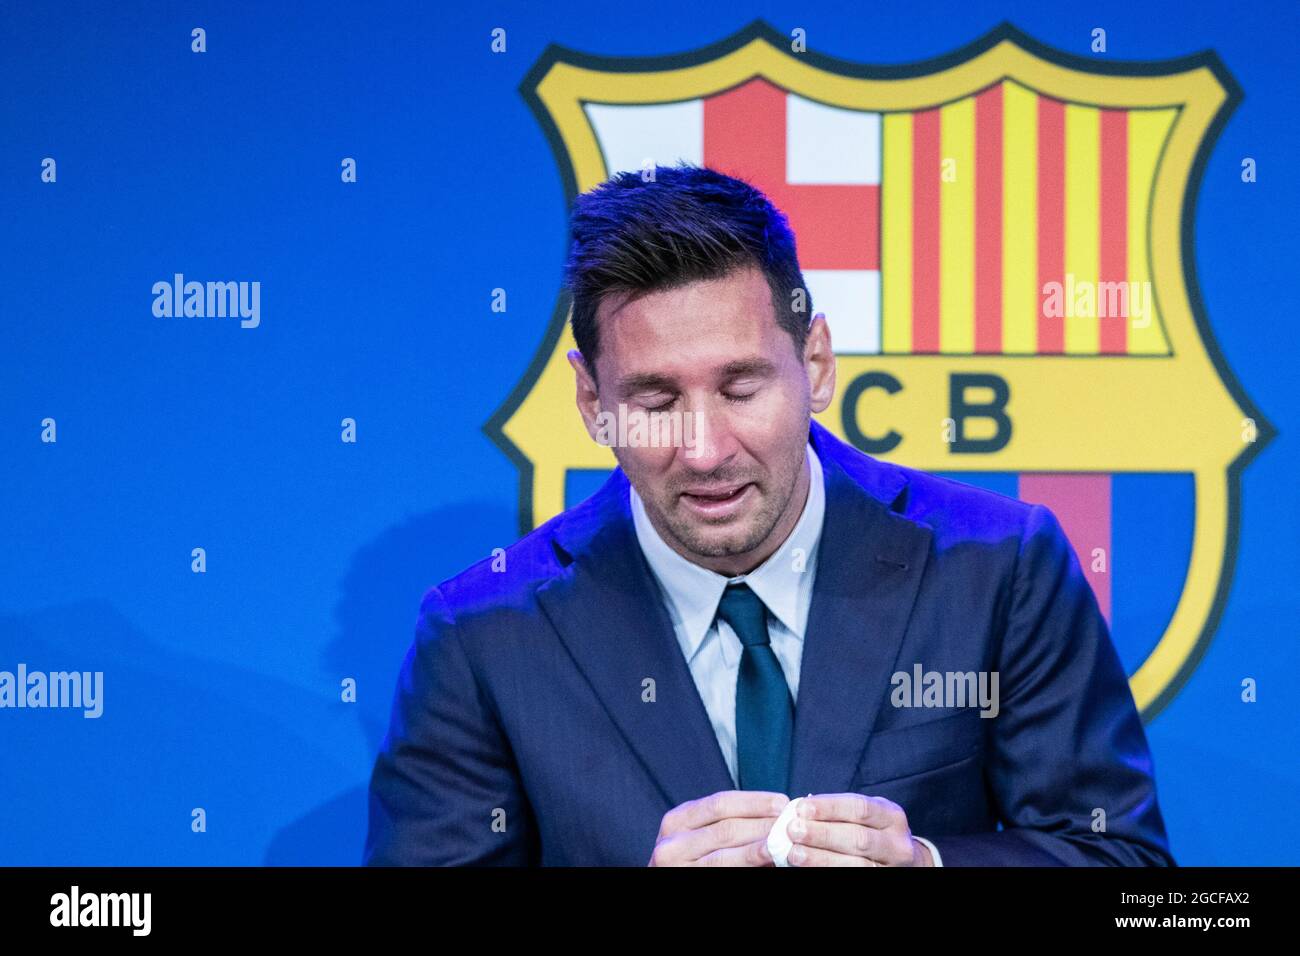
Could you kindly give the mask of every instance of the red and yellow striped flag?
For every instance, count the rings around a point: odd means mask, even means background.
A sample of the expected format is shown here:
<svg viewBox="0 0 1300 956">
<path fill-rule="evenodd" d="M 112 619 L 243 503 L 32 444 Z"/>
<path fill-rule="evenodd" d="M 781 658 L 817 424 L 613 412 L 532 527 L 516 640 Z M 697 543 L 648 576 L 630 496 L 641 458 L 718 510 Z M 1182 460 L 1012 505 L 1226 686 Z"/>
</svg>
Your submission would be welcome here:
<svg viewBox="0 0 1300 956">
<path fill-rule="evenodd" d="M 1051 99 L 1012 81 L 1003 81 L 973 95 L 926 110 L 886 113 L 883 123 L 882 218 L 882 350 L 886 353 L 1001 354 L 1168 354 L 1170 350 L 1151 295 L 1148 243 L 1152 187 L 1162 148 L 1175 119 L 1176 109 L 1115 110 Z M 1147 314 L 1135 317 L 1135 304 Z"/>
</svg>

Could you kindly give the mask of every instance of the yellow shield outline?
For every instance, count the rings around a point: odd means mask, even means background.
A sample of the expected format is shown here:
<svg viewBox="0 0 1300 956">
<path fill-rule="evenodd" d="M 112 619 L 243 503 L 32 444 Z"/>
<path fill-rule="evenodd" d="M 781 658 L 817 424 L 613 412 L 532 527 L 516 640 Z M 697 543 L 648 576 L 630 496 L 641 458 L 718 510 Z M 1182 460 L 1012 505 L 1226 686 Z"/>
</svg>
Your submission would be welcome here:
<svg viewBox="0 0 1300 956">
<path fill-rule="evenodd" d="M 834 106 L 875 111 L 908 111 L 951 103 L 1007 78 L 1055 99 L 1115 109 L 1177 108 L 1154 181 L 1148 242 L 1150 274 L 1172 354 L 1143 356 L 888 354 L 837 357 L 841 384 L 869 369 L 905 375 L 909 390 L 930 398 L 891 420 L 900 431 L 934 427 L 952 370 L 981 371 L 1018 381 L 1017 430 L 1045 438 L 981 457 L 979 471 L 1081 471 L 1073 462 L 1089 461 L 1089 472 L 1192 472 L 1195 482 L 1194 541 L 1182 591 L 1165 633 L 1129 682 L 1137 704 L 1148 723 L 1177 695 L 1209 647 L 1230 590 L 1238 538 L 1240 473 L 1276 432 L 1247 397 L 1217 347 L 1202 307 L 1194 270 L 1193 216 L 1199 183 L 1214 142 L 1242 93 L 1213 52 L 1160 62 L 1095 61 L 1053 50 L 1005 23 L 967 47 L 936 59 L 900 66 L 863 65 L 812 52 L 790 53 L 789 38 L 759 20 L 729 38 L 689 53 L 641 58 L 595 56 L 551 45 L 519 86 L 551 144 L 569 201 L 608 178 L 602 150 L 584 111 L 585 103 L 651 104 L 707 97 L 761 75 L 793 93 Z M 572 374 L 564 354 L 574 346 L 568 326 L 569 298 L 562 292 L 541 344 L 521 381 L 483 428 L 520 470 L 520 533 L 563 510 L 567 470 L 614 467 L 611 450 L 591 441 L 574 409 Z M 923 470 L 963 470 L 940 450 L 914 445 L 899 459 Z M 1132 429 L 1097 428 L 1097 404 L 1060 402 L 1073 389 L 1104 396 L 1104 421 Z M 844 409 L 838 401 L 818 419 L 843 439 Z M 1017 375 L 1027 357 L 1053 363 L 1051 376 Z M 1254 423 L 1254 441 L 1242 440 L 1246 419 Z"/>
</svg>

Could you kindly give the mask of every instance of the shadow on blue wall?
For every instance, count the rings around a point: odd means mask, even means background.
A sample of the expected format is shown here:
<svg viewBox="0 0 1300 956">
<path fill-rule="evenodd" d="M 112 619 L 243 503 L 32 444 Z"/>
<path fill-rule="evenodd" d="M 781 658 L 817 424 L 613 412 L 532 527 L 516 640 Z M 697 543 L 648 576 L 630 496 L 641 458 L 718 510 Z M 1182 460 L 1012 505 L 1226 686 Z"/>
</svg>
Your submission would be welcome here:
<svg viewBox="0 0 1300 956">
<path fill-rule="evenodd" d="M 343 594 L 335 609 L 338 631 L 324 653 L 323 667 L 332 674 L 357 678 L 358 700 L 350 709 L 362 728 L 371 762 L 387 729 L 398 672 L 413 639 L 420 599 L 426 590 L 489 554 L 494 546 L 505 547 L 516 539 L 517 517 L 506 509 L 483 504 L 470 504 L 431 512 L 395 526 L 357 551 L 343 583 Z M 276 832 L 268 847 L 264 862 L 269 865 L 356 865 L 361 858 L 368 812 L 368 772 L 365 784 L 344 791 Z M 494 528 L 499 536 L 487 541 Z"/>
<path fill-rule="evenodd" d="M 383 737 L 399 668 L 412 640 L 422 592 L 515 537 L 516 516 L 505 508 L 467 504 L 408 518 L 356 551 L 334 612 L 338 629 L 322 655 L 319 690 L 157 642 L 127 621 L 113 600 L 87 599 L 0 618 L 6 670 L 24 662 L 31 671 L 103 671 L 104 714 L 95 720 L 68 709 L 35 709 L 1 714 L 4 770 L 0 775 L 0 857 L 9 865 L 151 865 L 358 864 L 365 836 L 369 769 Z M 339 701 L 340 680 L 351 675 L 358 681 L 357 703 Z M 348 781 L 357 781 L 286 823 L 294 810 Z M 207 815 L 207 832 L 192 833 L 190 813 L 199 806 Z M 250 640 L 294 640 L 313 648 L 308 635 L 253 635 Z M 193 646 L 202 646 L 201 635 L 186 635 Z"/>
</svg>

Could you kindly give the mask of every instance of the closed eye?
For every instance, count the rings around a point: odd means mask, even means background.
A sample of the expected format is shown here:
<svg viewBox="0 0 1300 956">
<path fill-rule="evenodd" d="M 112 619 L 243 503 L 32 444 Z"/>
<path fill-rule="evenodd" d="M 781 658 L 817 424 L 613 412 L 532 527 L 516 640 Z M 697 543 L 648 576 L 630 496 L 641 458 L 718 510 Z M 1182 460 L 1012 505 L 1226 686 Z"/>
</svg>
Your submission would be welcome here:
<svg viewBox="0 0 1300 956">
<path fill-rule="evenodd" d="M 741 380 L 727 383 L 727 387 L 722 390 L 723 397 L 731 404 L 742 404 L 755 397 L 762 384 L 751 380 Z"/>
</svg>

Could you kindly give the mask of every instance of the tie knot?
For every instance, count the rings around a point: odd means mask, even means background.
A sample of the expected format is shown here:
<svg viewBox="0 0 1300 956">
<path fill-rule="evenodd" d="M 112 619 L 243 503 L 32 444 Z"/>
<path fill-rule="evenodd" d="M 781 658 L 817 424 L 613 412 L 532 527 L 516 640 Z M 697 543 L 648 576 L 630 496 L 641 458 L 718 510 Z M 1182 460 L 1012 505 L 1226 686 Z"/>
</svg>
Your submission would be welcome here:
<svg viewBox="0 0 1300 956">
<path fill-rule="evenodd" d="M 719 603 L 716 617 L 725 621 L 732 627 L 744 646 L 768 645 L 770 641 L 766 621 L 766 608 L 762 601 L 747 585 L 742 583 L 727 586 Z"/>
</svg>

